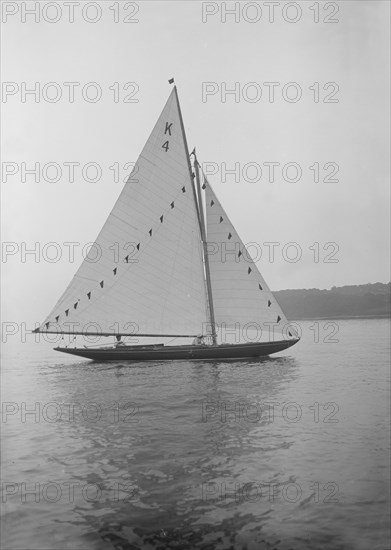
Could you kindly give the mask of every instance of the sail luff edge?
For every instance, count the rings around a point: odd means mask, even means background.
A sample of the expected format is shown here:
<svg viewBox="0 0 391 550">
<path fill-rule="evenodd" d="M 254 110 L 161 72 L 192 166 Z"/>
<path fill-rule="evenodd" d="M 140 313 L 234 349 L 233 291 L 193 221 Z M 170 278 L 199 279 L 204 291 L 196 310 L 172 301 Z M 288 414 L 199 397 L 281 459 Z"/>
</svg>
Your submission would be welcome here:
<svg viewBox="0 0 391 550">
<path fill-rule="evenodd" d="M 177 103 L 180 122 L 185 148 L 186 153 L 190 179 L 192 184 L 193 196 L 195 204 L 200 231 L 201 233 L 201 229 L 200 214 L 198 204 L 195 187 L 194 182 L 194 176 L 192 170 L 189 151 L 186 134 L 180 105 L 179 98 L 176 85 L 174 85 L 174 90 Z"/>
</svg>

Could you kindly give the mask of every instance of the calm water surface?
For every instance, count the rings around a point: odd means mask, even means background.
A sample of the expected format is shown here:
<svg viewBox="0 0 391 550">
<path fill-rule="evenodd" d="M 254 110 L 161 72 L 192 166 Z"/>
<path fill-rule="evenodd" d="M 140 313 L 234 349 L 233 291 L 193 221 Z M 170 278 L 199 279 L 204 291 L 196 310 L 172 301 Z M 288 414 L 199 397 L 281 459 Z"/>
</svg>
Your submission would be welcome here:
<svg viewBox="0 0 391 550">
<path fill-rule="evenodd" d="M 253 362 L 185 362 L 134 364 L 103 364 L 69 358 L 53 351 L 49 343 L 17 343 L 14 336 L 4 347 L 3 376 L 3 505 L 2 546 L 5 550 L 89 550 L 177 548 L 228 549 L 389 549 L 390 543 L 388 523 L 389 505 L 389 387 L 390 320 L 338 320 L 338 342 L 323 341 L 331 331 L 319 322 L 319 343 L 312 322 L 302 322 L 303 338 L 298 345 L 276 356 Z"/>
</svg>

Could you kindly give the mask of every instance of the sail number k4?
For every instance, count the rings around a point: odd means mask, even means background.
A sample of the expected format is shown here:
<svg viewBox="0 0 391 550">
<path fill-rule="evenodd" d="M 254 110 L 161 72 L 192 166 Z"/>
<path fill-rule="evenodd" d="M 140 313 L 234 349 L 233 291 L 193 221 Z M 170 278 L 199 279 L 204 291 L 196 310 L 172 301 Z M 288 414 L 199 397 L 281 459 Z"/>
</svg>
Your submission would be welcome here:
<svg viewBox="0 0 391 550">
<path fill-rule="evenodd" d="M 166 122 L 164 134 L 166 135 L 167 133 L 170 137 L 172 135 L 171 132 L 171 130 L 173 123 Z M 168 152 L 169 146 L 169 142 L 168 140 L 163 143 L 162 148 L 166 151 L 164 152 Z"/>
</svg>

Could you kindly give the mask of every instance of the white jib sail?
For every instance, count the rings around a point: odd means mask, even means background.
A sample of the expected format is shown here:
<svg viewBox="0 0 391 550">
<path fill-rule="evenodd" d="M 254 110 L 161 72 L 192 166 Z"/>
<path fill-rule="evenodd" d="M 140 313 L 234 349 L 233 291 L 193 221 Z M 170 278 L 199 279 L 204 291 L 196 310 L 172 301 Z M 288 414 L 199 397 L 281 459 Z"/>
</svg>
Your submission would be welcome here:
<svg viewBox="0 0 391 550">
<path fill-rule="evenodd" d="M 294 336 L 294 328 L 288 326 L 288 321 L 255 264 L 208 182 L 205 182 L 206 216 L 208 251 L 215 319 L 219 342 L 235 343 L 257 341 L 273 341 Z"/>
<path fill-rule="evenodd" d="M 85 259 L 68 287 L 40 328 L 41 332 L 50 331 L 96 333 L 127 333 L 181 335 L 194 335 L 202 332 L 207 319 L 207 305 L 202 256 L 202 247 L 185 142 L 176 92 L 174 88 L 128 180 L 95 242 L 89 258 Z M 114 254 L 113 247 L 120 251 L 118 259 Z M 101 254 L 97 261 L 92 260 Z"/>
</svg>

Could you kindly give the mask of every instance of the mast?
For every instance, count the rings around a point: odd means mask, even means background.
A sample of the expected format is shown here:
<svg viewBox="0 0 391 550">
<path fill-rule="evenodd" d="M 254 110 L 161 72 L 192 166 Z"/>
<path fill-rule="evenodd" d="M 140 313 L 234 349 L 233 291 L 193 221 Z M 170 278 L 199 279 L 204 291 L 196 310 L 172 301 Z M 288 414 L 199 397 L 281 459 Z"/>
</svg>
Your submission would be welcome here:
<svg viewBox="0 0 391 550">
<path fill-rule="evenodd" d="M 214 308 L 213 301 L 211 280 L 208 254 L 206 233 L 201 190 L 199 170 L 199 164 L 196 155 L 195 148 L 193 152 L 194 156 L 194 164 L 198 197 L 199 204 L 198 205 L 201 234 L 203 246 L 205 268 L 207 287 L 210 315 L 210 320 L 212 328 L 213 345 L 217 345 L 215 322 Z"/>
<path fill-rule="evenodd" d="M 212 329 L 212 335 L 213 345 L 217 344 L 215 321 L 213 302 L 211 281 L 206 237 L 205 224 L 202 202 L 198 160 L 194 150 L 192 154 L 194 154 L 194 160 L 195 176 L 197 188 L 197 193 L 194 183 L 194 175 L 192 171 L 189 152 L 179 100 L 176 85 L 174 89 L 178 106 L 179 116 L 188 162 L 190 177 L 192 184 L 193 194 L 198 217 L 203 248 L 204 261 L 206 278 L 210 317 L 210 322 Z"/>
</svg>

